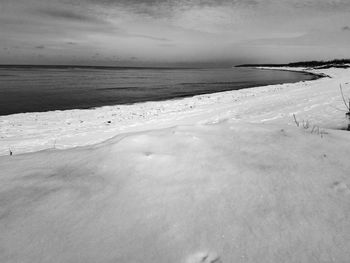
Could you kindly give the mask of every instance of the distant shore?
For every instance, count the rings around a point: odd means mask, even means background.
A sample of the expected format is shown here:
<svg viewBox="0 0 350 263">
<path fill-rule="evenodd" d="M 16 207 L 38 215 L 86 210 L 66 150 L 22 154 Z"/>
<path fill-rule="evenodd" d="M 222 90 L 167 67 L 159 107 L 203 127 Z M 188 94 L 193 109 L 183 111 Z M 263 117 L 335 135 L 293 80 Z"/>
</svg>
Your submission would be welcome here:
<svg viewBox="0 0 350 263">
<path fill-rule="evenodd" d="M 297 72 L 301 73 L 300 72 L 314 76 L 314 80 L 321 78 L 330 78 L 330 76 L 324 73 L 321 73 L 311 72 L 309 68 L 309 70 L 305 68 L 296 68 L 284 66 L 245 66 L 243 67 L 252 68 L 256 68 L 262 70 L 275 70 L 282 71 Z"/>
<path fill-rule="evenodd" d="M 295 62 L 284 64 L 244 64 L 234 66 L 236 67 L 269 67 L 280 68 L 285 67 L 294 68 L 292 67 L 299 68 L 319 69 L 338 68 L 349 68 L 350 66 L 350 59 L 333 59 L 335 60 L 323 61 L 305 61 Z"/>
</svg>

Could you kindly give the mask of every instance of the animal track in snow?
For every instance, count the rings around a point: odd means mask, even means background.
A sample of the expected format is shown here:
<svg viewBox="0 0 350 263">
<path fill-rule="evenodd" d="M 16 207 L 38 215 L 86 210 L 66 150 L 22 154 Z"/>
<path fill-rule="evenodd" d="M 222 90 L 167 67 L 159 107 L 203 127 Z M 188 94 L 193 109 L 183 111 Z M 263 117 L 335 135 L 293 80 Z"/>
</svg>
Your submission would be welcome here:
<svg viewBox="0 0 350 263">
<path fill-rule="evenodd" d="M 190 255 L 187 259 L 186 263 L 223 263 L 220 258 L 216 253 L 208 252 L 198 252 L 198 253 Z"/>
<path fill-rule="evenodd" d="M 332 185 L 331 188 L 337 192 L 340 193 L 346 194 L 350 194 L 350 190 L 348 186 L 346 186 L 348 185 L 342 182 L 335 181 Z"/>
</svg>

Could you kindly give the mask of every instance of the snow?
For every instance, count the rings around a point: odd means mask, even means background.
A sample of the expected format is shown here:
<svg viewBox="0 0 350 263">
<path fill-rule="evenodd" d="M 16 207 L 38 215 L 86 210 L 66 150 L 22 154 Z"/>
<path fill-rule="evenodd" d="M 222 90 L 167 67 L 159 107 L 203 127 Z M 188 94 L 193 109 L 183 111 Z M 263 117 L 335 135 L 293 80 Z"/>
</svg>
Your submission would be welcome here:
<svg viewBox="0 0 350 263">
<path fill-rule="evenodd" d="M 3 153 L 7 150 L 3 143 L 11 143 L 16 155 L 0 157 L 0 262 L 150 262 L 154 263 L 245 262 L 347 262 L 350 257 L 350 182 L 349 172 L 350 134 L 343 129 L 347 124 L 343 107 L 338 85 L 343 83 L 345 94 L 349 89 L 349 69 L 323 69 L 316 71 L 333 77 L 305 82 L 264 87 L 199 96 L 178 100 L 111 107 L 82 111 L 18 114 L 1 118 Z M 48 139 L 57 138 L 57 147 L 72 147 L 76 139 L 80 139 L 76 144 L 86 145 L 109 137 L 113 138 L 97 144 L 63 150 L 52 149 L 26 154 L 16 154 L 16 150 L 25 152 L 48 147 Z M 115 113 L 119 113 L 110 125 L 104 123 Z M 298 127 L 294 124 L 293 113 L 302 124 Z M 303 127 L 302 120 L 310 122 L 310 128 Z M 64 124 L 68 115 L 71 126 Z M 23 131 L 18 131 L 18 124 L 22 124 Z M 84 120 L 84 124 L 79 124 L 77 120 Z"/>
</svg>

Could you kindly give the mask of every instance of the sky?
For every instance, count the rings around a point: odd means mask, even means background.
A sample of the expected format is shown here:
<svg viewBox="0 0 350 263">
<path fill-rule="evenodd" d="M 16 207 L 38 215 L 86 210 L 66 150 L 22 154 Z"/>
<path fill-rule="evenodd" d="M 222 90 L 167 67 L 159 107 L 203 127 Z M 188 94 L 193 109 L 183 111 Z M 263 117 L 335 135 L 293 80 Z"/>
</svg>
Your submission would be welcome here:
<svg viewBox="0 0 350 263">
<path fill-rule="evenodd" d="M 0 0 L 0 64 L 67 64 L 129 66 L 210 65 L 214 66 L 233 65 L 244 63 L 281 63 L 305 60 L 321 60 L 337 58 L 350 58 L 350 0 L 344 0 L 175 0 Z"/>
</svg>

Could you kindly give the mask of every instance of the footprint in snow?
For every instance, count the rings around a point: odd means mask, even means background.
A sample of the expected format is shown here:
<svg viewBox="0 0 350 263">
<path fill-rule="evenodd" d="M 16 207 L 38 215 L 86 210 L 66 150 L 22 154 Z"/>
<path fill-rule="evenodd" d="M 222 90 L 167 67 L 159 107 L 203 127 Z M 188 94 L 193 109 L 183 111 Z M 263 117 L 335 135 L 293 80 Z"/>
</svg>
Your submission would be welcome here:
<svg viewBox="0 0 350 263">
<path fill-rule="evenodd" d="M 332 185 L 332 187 L 331 188 L 337 192 L 345 194 L 350 194 L 350 190 L 348 186 L 346 186 L 348 185 L 342 182 L 335 181 Z"/>
<path fill-rule="evenodd" d="M 216 253 L 208 252 L 198 252 L 198 253 L 190 255 L 187 259 L 186 263 L 223 263 L 220 258 Z"/>
</svg>

